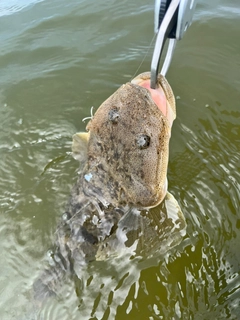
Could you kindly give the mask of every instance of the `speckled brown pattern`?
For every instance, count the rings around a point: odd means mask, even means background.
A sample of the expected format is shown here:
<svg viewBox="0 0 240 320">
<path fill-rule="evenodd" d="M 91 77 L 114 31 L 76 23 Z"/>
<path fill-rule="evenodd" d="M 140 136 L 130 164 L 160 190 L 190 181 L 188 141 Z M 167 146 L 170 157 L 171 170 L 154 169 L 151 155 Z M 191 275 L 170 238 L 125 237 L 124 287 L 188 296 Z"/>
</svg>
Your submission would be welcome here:
<svg viewBox="0 0 240 320">
<path fill-rule="evenodd" d="M 140 250 L 144 248 L 157 247 L 159 239 L 164 243 L 165 232 L 159 232 L 175 225 L 170 220 L 164 221 L 164 211 L 158 207 L 150 210 L 145 208 L 155 207 L 163 200 L 167 191 L 166 181 L 167 173 L 169 140 L 171 128 L 167 117 L 160 110 L 153 100 L 151 95 L 147 89 L 132 83 L 127 83 L 121 87 L 101 105 L 87 126 L 88 133 L 81 133 L 73 135 L 73 155 L 81 164 L 78 180 L 72 191 L 68 205 L 56 232 L 55 247 L 50 256 L 50 265 L 34 283 L 34 296 L 36 301 L 42 301 L 50 295 L 57 293 L 62 281 L 66 275 L 70 276 L 75 274 L 80 279 L 82 269 L 85 264 L 95 259 L 101 260 L 118 250 L 119 244 L 128 247 L 141 235 Z M 175 101 L 170 87 L 165 79 L 161 76 L 158 83 L 163 87 L 168 103 L 174 112 L 175 119 Z M 116 230 L 121 231 L 128 240 L 121 244 L 116 234 Z M 166 204 L 166 199 L 180 212 L 174 200 L 168 195 L 163 203 L 163 209 Z M 149 79 L 149 73 L 142 75 Z"/>
<path fill-rule="evenodd" d="M 101 105 L 88 125 L 87 129 L 90 133 L 88 148 L 88 161 L 84 173 L 92 175 L 90 181 L 84 180 L 83 184 L 85 192 L 89 194 L 95 193 L 100 199 L 104 198 L 108 202 L 115 206 L 127 204 L 133 205 L 140 208 L 147 207 L 154 207 L 162 201 L 166 193 L 165 186 L 168 162 L 168 150 L 170 135 L 170 128 L 166 118 L 155 104 L 148 90 L 132 83 L 127 83 L 121 87 Z M 160 76 L 159 80 L 164 89 L 169 102 L 175 113 L 175 101 L 170 87 L 164 77 Z M 147 138 L 148 142 L 146 147 L 140 147 L 139 144 L 143 143 L 144 138 Z M 98 191 L 95 186 L 99 186 Z"/>
</svg>

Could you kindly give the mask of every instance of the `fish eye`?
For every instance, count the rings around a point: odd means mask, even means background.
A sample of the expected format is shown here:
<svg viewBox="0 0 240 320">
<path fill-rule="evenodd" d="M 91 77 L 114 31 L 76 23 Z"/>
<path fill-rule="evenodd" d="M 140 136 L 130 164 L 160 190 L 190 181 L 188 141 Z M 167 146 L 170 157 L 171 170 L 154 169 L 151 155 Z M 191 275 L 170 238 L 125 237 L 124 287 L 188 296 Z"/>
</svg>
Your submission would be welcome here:
<svg viewBox="0 0 240 320">
<path fill-rule="evenodd" d="M 118 122 L 119 118 L 119 114 L 117 109 L 111 109 L 108 114 L 108 118 L 110 122 L 111 121 L 114 125 L 115 124 Z"/>
<path fill-rule="evenodd" d="M 150 143 L 150 137 L 148 135 L 144 134 L 141 134 L 137 136 L 135 142 L 136 140 L 136 144 L 139 149 L 145 149 L 149 147 Z"/>
</svg>

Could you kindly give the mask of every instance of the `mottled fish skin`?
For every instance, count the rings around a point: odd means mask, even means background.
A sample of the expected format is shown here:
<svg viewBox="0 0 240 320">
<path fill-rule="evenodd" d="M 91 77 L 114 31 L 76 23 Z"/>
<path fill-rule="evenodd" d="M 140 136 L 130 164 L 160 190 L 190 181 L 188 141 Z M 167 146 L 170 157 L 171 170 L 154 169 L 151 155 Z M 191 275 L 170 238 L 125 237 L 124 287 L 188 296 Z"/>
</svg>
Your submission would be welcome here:
<svg viewBox="0 0 240 320">
<path fill-rule="evenodd" d="M 139 80 L 150 80 L 150 73 L 144 73 L 136 78 L 130 83 L 123 85 L 101 105 L 87 126 L 89 132 L 88 155 L 87 165 L 84 170 L 85 176 L 83 183 L 83 187 L 86 194 L 96 196 L 100 201 L 103 200 L 115 206 L 130 205 L 139 208 L 147 208 L 154 207 L 161 203 L 165 196 L 167 191 L 167 173 L 169 150 L 169 141 L 171 134 L 171 122 L 168 118 L 157 106 L 153 99 L 149 90 L 135 83 Z M 158 78 L 158 86 L 161 86 L 166 96 L 167 108 L 171 109 L 173 121 L 176 115 L 175 100 L 171 88 L 165 78 L 161 74 Z"/>
<path fill-rule="evenodd" d="M 75 274 L 80 278 L 82 266 L 98 257 L 101 252 L 101 244 L 105 243 L 114 235 L 120 221 L 126 213 L 131 216 L 131 208 L 145 214 L 147 208 L 155 207 L 162 202 L 167 192 L 167 172 L 170 134 L 172 122 L 176 116 L 175 101 L 171 88 L 164 77 L 159 76 L 158 81 L 159 90 L 163 90 L 163 100 L 166 104 L 161 111 L 162 106 L 156 104 L 151 92 L 141 84 L 147 85 L 150 80 L 150 73 L 144 73 L 128 83 L 122 86 L 101 105 L 87 126 L 88 133 L 78 133 L 73 136 L 73 157 L 81 162 L 81 167 L 77 183 L 72 190 L 67 208 L 56 232 L 55 248 L 50 258 L 51 264 L 34 284 L 35 298 L 38 302 L 58 291 L 58 287 L 65 275 Z M 154 211 L 154 221 L 158 222 L 159 209 Z M 115 239 L 110 243 L 117 247 Z M 151 237 L 148 230 L 148 237 Z M 155 230 L 154 226 L 151 230 Z"/>
</svg>

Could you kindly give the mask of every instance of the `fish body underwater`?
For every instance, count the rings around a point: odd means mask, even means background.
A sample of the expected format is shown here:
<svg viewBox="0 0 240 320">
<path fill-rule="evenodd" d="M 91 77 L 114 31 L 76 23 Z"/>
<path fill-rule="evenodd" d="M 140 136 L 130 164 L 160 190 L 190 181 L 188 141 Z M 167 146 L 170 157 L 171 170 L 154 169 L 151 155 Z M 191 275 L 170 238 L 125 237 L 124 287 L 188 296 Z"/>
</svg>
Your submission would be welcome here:
<svg viewBox="0 0 240 320">
<path fill-rule="evenodd" d="M 74 158 L 80 161 L 80 168 L 77 182 L 72 191 L 68 205 L 56 232 L 57 236 L 54 248 L 51 255 L 51 264 L 34 283 L 34 291 L 35 299 L 41 301 L 53 294 L 57 294 L 58 288 L 65 277 L 75 275 L 81 279 L 81 270 L 90 262 L 96 260 L 106 260 L 110 257 L 119 255 L 122 251 L 132 248 L 131 256 L 137 255 L 148 258 L 154 255 L 159 255 L 179 243 L 184 235 L 186 223 L 178 204 L 172 195 L 167 192 L 167 172 L 169 152 L 169 145 L 172 123 L 176 116 L 175 99 L 170 86 L 165 78 L 159 74 L 157 89 L 150 89 L 150 73 L 143 73 L 130 82 L 123 85 L 104 102 L 98 109 L 87 125 L 87 132 L 74 134 L 72 150 Z"/>
</svg>

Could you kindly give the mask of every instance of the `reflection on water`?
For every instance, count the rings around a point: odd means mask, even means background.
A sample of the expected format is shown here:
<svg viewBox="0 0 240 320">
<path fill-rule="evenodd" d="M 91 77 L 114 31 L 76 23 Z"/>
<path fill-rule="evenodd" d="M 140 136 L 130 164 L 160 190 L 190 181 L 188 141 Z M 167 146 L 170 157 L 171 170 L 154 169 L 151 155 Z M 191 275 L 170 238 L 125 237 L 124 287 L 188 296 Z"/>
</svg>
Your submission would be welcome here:
<svg viewBox="0 0 240 320">
<path fill-rule="evenodd" d="M 57 222 L 63 212 L 71 188 L 75 180 L 77 165 L 69 154 L 72 133 L 85 130 L 81 118 L 88 116 L 91 106 L 98 107 L 115 89 L 130 79 L 139 66 L 148 47 L 153 34 L 153 4 L 142 1 L 135 3 L 111 0 L 107 2 L 86 1 L 76 2 L 49 1 L 35 2 L 14 14 L 1 16 L 0 91 L 0 241 L 1 245 L 0 256 L 0 319 L 17 319 L 30 310 L 30 295 L 32 284 L 43 267 L 46 253 L 53 243 Z M 78 299 L 70 279 L 62 288 L 59 299 L 50 299 L 41 311 L 43 319 L 79 319 L 79 314 L 87 317 L 91 313 L 91 319 L 110 319 L 109 313 L 117 312 L 115 319 L 240 319 L 240 265 L 239 250 L 240 224 L 239 209 L 239 86 L 239 42 L 232 39 L 239 39 L 239 10 L 238 1 L 200 0 L 194 22 L 184 38 L 178 45 L 168 75 L 168 79 L 177 97 L 177 118 L 173 127 L 170 149 L 169 180 L 169 189 L 179 203 L 187 222 L 186 234 L 182 242 L 161 258 L 158 264 L 140 267 L 137 260 L 129 260 L 127 256 L 91 263 L 84 272 L 83 282 L 74 278 Z M 145 60 L 139 72 L 149 70 L 150 53 Z M 4 1 L 0 7 L 6 7 L 10 2 Z"/>
<path fill-rule="evenodd" d="M 19 11 L 20 11 L 26 7 L 33 4 L 37 2 L 44 1 L 42 0 L 21 0 L 21 2 L 20 4 L 18 0 L 2 0 L 0 6 L 0 16 L 10 15 Z"/>
</svg>

